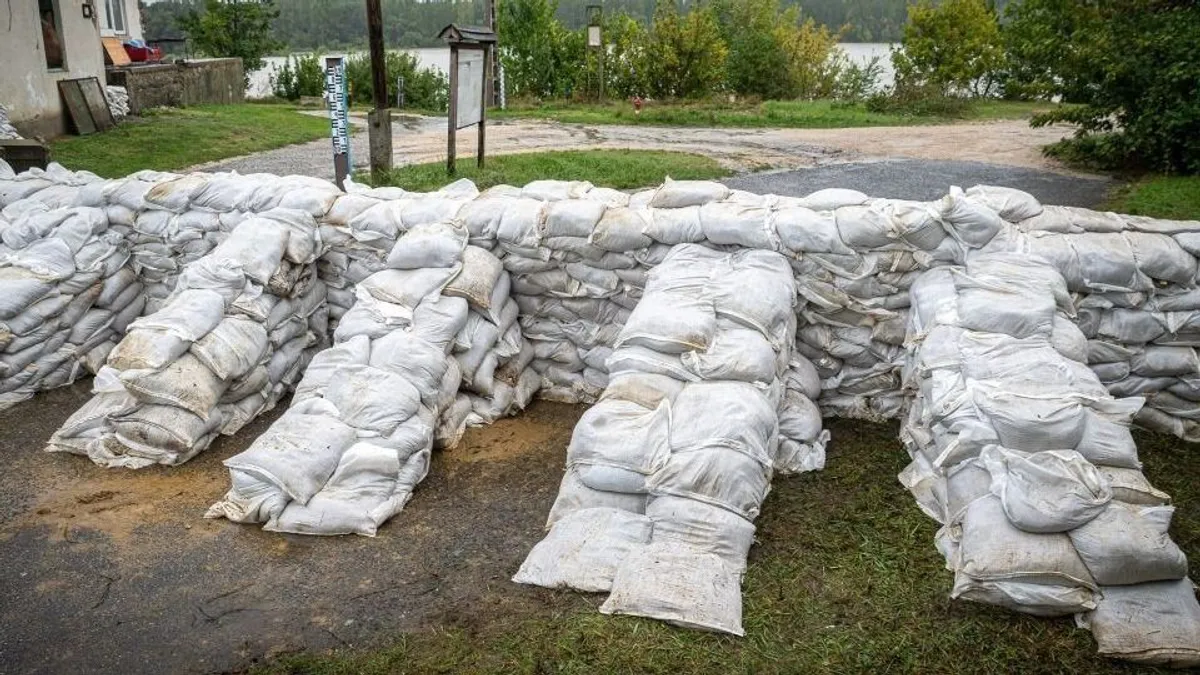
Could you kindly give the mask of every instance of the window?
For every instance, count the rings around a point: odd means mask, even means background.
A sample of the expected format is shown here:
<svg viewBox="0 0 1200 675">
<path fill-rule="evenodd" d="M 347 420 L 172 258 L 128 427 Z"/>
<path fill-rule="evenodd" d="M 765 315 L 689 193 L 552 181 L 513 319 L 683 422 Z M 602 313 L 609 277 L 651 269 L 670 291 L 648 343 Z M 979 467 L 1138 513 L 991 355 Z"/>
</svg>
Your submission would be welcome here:
<svg viewBox="0 0 1200 675">
<path fill-rule="evenodd" d="M 38 5 L 42 43 L 48 69 L 65 69 L 64 47 L 62 38 L 61 15 L 58 0 L 38 0 Z"/>
<path fill-rule="evenodd" d="M 104 0 L 104 11 L 101 20 L 101 30 L 102 34 L 126 34 L 124 0 Z"/>
</svg>

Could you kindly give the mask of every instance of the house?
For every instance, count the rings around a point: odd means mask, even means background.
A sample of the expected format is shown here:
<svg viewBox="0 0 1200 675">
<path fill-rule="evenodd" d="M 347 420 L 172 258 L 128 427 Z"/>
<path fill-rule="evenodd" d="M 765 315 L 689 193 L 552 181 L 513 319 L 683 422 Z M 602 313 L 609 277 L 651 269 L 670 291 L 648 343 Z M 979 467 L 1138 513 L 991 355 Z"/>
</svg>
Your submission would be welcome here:
<svg viewBox="0 0 1200 675">
<path fill-rule="evenodd" d="M 58 80 L 93 76 L 105 84 L 105 63 L 101 38 L 110 36 L 127 39 L 142 38 L 140 11 L 137 0 L 7 0 L 6 11 L 0 13 L 0 105 L 7 107 L 12 124 L 26 136 L 52 137 L 67 132 L 67 121 L 57 85 Z"/>
</svg>

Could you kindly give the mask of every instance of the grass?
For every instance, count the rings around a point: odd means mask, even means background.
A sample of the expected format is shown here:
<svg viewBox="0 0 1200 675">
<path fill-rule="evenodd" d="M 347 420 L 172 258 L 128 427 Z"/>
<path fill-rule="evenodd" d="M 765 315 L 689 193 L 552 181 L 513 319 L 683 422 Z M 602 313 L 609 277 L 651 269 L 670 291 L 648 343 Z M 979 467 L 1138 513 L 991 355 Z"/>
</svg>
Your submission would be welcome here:
<svg viewBox="0 0 1200 675">
<path fill-rule="evenodd" d="M 293 654 L 261 666 L 258 672 L 327 675 L 356 673 L 769 673 L 848 672 L 877 673 L 1127 673 L 1133 668 L 1099 658 L 1089 634 L 1066 619 L 1040 619 L 947 598 L 952 579 L 932 544 L 937 525 L 922 514 L 895 477 L 908 460 L 896 439 L 897 427 L 834 419 L 828 423 L 833 435 L 826 471 L 776 480 L 764 508 L 743 587 L 745 638 L 739 639 L 679 629 L 649 620 L 598 615 L 599 596 L 545 590 L 545 594 L 573 597 L 572 609 L 495 620 L 475 629 L 437 626 L 425 633 L 396 636 L 394 643 L 377 649 Z M 1141 433 L 1138 438 L 1149 479 L 1175 496 L 1174 538 L 1195 561 L 1200 553 L 1200 484 L 1193 478 L 1200 469 L 1200 455 L 1175 439 Z"/>
<path fill-rule="evenodd" d="M 1105 208 L 1119 212 L 1162 218 L 1186 220 L 1200 220 L 1200 176 L 1170 176 L 1155 175 L 1143 177 L 1117 189 L 1110 197 Z"/>
<path fill-rule="evenodd" d="M 412 165 L 394 169 L 374 184 L 391 185 L 414 191 L 434 190 L 457 178 L 470 178 L 482 189 L 499 184 L 522 185 L 538 179 L 586 180 L 598 185 L 620 189 L 635 188 L 658 184 L 668 175 L 675 179 L 710 179 L 725 176 L 731 173 L 713 159 L 695 154 L 663 151 L 610 150 L 558 151 L 505 155 L 488 158 L 483 169 L 478 168 L 473 157 L 459 159 L 455 176 L 447 176 L 445 162 Z"/>
<path fill-rule="evenodd" d="M 958 120 L 1011 119 L 1026 119 L 1035 112 L 1050 108 L 1053 104 L 996 100 L 973 103 L 961 118 L 921 116 L 869 112 L 863 104 L 818 100 L 814 101 L 770 101 L 759 103 L 733 103 L 710 101 L 692 102 L 648 103 L 640 115 L 635 115 L 632 105 L 626 101 L 613 101 L 602 103 L 549 102 L 542 104 L 511 104 L 507 110 L 489 111 L 491 118 L 519 118 L 552 119 L 562 122 L 590 124 L 628 124 L 696 127 L 703 126 L 732 127 L 834 128 L 944 123 Z"/>
<path fill-rule="evenodd" d="M 318 139 L 329 135 L 328 121 L 320 117 L 297 114 L 293 106 L 253 104 L 236 104 L 155 110 L 139 118 L 129 118 L 113 130 L 99 134 L 64 137 L 50 142 L 52 159 L 73 170 L 88 170 L 106 177 L 120 177 L 143 169 L 176 170 L 198 164 Z"/>
</svg>

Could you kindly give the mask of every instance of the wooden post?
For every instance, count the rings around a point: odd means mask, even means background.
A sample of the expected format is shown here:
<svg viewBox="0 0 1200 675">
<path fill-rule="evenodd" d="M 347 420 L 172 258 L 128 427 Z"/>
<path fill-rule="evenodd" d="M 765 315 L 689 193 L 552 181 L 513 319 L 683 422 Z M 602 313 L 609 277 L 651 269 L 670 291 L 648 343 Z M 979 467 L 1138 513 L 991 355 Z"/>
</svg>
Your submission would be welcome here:
<svg viewBox="0 0 1200 675">
<path fill-rule="evenodd" d="M 449 67 L 450 73 L 448 111 L 448 120 L 447 173 L 451 175 L 455 174 L 456 142 L 456 132 L 458 124 L 457 111 L 458 106 L 457 99 L 458 75 L 458 45 L 451 45 Z"/>
<path fill-rule="evenodd" d="M 366 0 L 369 48 L 372 76 L 374 109 L 369 115 L 369 130 L 370 166 L 372 174 L 376 176 L 379 172 L 390 170 L 392 166 L 391 124 L 387 83 L 386 57 L 383 40 L 381 0 Z"/>
<path fill-rule="evenodd" d="M 493 48 L 485 44 L 483 48 L 483 78 L 484 90 L 481 101 L 480 116 L 478 127 L 477 158 L 477 167 L 483 168 L 485 161 L 485 148 L 486 112 L 492 98 L 493 90 L 493 80 L 490 76 L 493 57 Z"/>
</svg>

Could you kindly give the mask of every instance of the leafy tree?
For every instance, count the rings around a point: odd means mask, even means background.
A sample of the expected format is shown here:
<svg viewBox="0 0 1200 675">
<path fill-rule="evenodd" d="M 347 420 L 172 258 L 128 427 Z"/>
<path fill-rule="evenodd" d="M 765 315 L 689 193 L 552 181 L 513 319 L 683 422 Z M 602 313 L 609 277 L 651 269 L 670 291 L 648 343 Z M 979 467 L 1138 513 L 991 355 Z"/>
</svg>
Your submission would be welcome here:
<svg viewBox="0 0 1200 675">
<path fill-rule="evenodd" d="M 554 18 L 558 0 L 505 0 L 499 4 L 498 31 L 500 38 L 500 55 L 505 69 L 506 83 L 512 95 L 516 96 L 565 98 L 570 96 L 575 85 L 575 77 L 584 64 L 585 39 L 581 33 L 568 30 Z"/>
<path fill-rule="evenodd" d="M 249 80 L 249 73 L 260 69 L 265 65 L 264 56 L 285 46 L 271 36 L 271 22 L 279 14 L 272 0 L 205 0 L 204 11 L 200 13 L 193 10 L 179 20 L 179 25 L 199 51 L 213 57 L 238 57 L 242 59 L 246 84 Z"/>
<path fill-rule="evenodd" d="M 297 100 L 302 96 L 319 96 L 323 94 L 325 74 L 317 54 L 302 54 L 289 57 L 284 63 L 282 67 L 276 70 L 270 77 L 270 81 L 272 92 L 276 97 L 291 100 Z"/>
<path fill-rule="evenodd" d="M 699 96 L 716 92 L 724 78 L 724 70 L 728 49 L 721 37 L 715 13 L 711 7 L 699 7 L 681 16 L 674 0 L 659 0 L 646 49 L 646 62 L 648 94 L 662 98 L 678 97 L 682 98 Z"/>
<path fill-rule="evenodd" d="M 982 0 L 947 0 L 935 6 L 931 0 L 923 0 L 910 6 L 900 49 L 893 52 L 892 58 L 897 78 L 897 87 L 920 87 L 927 85 L 940 89 L 943 94 L 971 93 L 978 96 L 990 93 L 1004 61 L 1004 52 L 996 13 Z"/>
<path fill-rule="evenodd" d="M 386 52 L 386 70 L 389 76 L 388 87 L 388 101 L 395 101 L 397 97 L 397 77 L 404 77 L 405 107 L 444 112 L 448 106 L 448 78 L 441 72 L 431 68 L 420 68 L 417 56 L 402 52 Z M 373 101 L 373 83 L 369 54 L 362 53 L 349 57 L 346 62 L 346 75 L 348 90 L 348 97 L 351 102 L 368 103 Z"/>
<path fill-rule="evenodd" d="M 1006 62 L 1003 80 L 1005 96 L 1017 98 L 1049 98 L 1057 94 L 1069 103 L 1086 98 L 1089 82 L 1098 81 L 1102 76 L 1090 54 L 1093 48 L 1092 42 L 1099 33 L 1100 16 L 1096 4 L 1075 0 L 1025 0 L 1008 6 L 1002 31 L 1006 54 Z"/>
<path fill-rule="evenodd" d="M 1061 51 L 1078 50 L 1077 61 L 1089 66 L 1053 79 L 1062 94 L 1069 90 L 1084 105 L 1062 109 L 1034 118 L 1035 125 L 1063 121 L 1081 125 L 1075 146 L 1108 163 L 1133 161 L 1155 169 L 1174 172 L 1200 173 L 1200 78 L 1200 54 L 1196 41 L 1200 31 L 1200 6 L 1191 0 L 1090 0 L 1096 14 L 1086 35 L 1075 34 L 1063 40 Z"/>
</svg>

